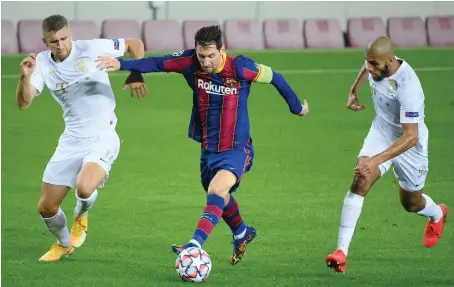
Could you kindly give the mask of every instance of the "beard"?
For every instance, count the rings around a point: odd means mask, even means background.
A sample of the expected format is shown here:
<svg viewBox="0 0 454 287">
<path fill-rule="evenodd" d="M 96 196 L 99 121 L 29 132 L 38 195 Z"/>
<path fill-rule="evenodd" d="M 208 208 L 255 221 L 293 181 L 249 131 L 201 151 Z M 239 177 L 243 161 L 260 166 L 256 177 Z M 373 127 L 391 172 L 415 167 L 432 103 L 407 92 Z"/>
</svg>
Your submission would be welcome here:
<svg viewBox="0 0 454 287">
<path fill-rule="evenodd" d="M 373 79 L 376 81 L 382 81 L 384 78 L 389 77 L 390 73 L 390 70 L 388 64 L 386 64 L 384 68 L 382 70 L 378 70 L 380 71 L 378 75 L 373 75 Z"/>
</svg>

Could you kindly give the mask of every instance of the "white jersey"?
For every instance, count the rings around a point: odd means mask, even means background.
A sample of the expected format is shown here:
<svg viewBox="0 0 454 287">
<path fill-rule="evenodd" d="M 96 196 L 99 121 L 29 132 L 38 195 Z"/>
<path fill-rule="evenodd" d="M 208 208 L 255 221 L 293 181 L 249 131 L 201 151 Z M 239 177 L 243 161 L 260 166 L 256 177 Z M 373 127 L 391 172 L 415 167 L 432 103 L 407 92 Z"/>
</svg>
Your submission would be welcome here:
<svg viewBox="0 0 454 287">
<path fill-rule="evenodd" d="M 116 128 L 117 119 L 115 113 L 116 103 L 107 72 L 103 71 L 96 67 L 96 60 L 98 56 L 122 57 L 125 52 L 125 39 L 93 39 L 95 40 L 73 41 L 70 55 L 62 62 L 56 62 L 51 56 L 51 51 L 43 51 L 36 56 L 36 67 L 30 78 L 30 84 L 36 88 L 40 95 L 45 85 L 47 86 L 51 94 L 62 107 L 65 124 L 65 129 L 64 133 L 76 137 L 89 137 L 98 135 Z"/>
<path fill-rule="evenodd" d="M 428 141 L 428 130 L 424 120 L 425 115 L 424 112 L 425 107 L 424 100 L 425 99 L 422 87 L 418 77 L 410 65 L 402 59 L 397 59 L 402 63 L 395 74 L 380 81 L 375 81 L 369 73 L 369 81 L 372 92 L 373 101 L 376 114 L 372 126 L 375 128 L 391 143 L 395 142 L 404 133 L 402 123 L 418 123 L 419 135 L 418 140 L 417 149 L 426 153 Z"/>
</svg>

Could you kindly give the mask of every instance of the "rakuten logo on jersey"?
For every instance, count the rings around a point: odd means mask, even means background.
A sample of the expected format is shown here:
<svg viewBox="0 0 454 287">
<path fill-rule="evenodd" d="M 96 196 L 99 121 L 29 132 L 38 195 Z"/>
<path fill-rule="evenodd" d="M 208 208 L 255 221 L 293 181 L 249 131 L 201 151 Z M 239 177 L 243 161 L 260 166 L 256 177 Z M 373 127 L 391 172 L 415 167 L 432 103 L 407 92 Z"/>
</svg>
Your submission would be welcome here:
<svg viewBox="0 0 454 287">
<path fill-rule="evenodd" d="M 222 86 L 217 85 L 210 81 L 211 82 L 206 82 L 202 79 L 198 79 L 197 84 L 198 88 L 205 90 L 207 94 L 211 94 L 224 96 L 229 95 L 238 95 L 238 90 L 237 88 L 233 88 Z"/>
</svg>

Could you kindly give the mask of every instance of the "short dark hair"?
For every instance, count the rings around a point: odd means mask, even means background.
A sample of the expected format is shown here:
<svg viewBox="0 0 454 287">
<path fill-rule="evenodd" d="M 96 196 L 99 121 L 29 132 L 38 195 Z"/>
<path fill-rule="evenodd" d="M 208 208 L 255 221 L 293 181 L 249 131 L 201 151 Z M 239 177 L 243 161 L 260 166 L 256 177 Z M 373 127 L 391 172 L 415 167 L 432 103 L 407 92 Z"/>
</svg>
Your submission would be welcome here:
<svg viewBox="0 0 454 287">
<path fill-rule="evenodd" d="M 46 33 L 51 32 L 56 32 L 65 27 L 68 26 L 68 22 L 66 18 L 64 16 L 60 15 L 51 15 L 43 20 L 42 27 L 42 32 L 44 37 Z"/>
<path fill-rule="evenodd" d="M 222 31 L 219 25 L 211 25 L 213 26 L 209 26 L 203 27 L 197 31 L 194 37 L 196 47 L 197 45 L 206 46 L 215 44 L 217 49 L 220 50 L 223 44 L 222 37 Z"/>
</svg>

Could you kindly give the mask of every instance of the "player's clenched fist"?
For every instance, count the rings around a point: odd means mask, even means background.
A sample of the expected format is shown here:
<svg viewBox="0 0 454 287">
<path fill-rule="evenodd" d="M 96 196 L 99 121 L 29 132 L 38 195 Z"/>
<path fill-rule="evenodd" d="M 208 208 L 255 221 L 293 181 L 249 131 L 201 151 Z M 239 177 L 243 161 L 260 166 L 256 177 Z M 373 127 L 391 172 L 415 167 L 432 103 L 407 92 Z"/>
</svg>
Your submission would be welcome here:
<svg viewBox="0 0 454 287">
<path fill-rule="evenodd" d="M 28 55 L 25 59 L 24 58 L 20 64 L 21 76 L 25 77 L 29 77 L 32 73 L 34 70 L 36 66 L 36 54 L 34 53 L 30 53 L 29 56 Z"/>
<path fill-rule="evenodd" d="M 309 110 L 309 106 L 307 101 L 305 99 L 303 102 L 302 108 L 303 107 L 302 111 L 300 112 L 299 116 L 306 116 L 308 114 Z"/>
<path fill-rule="evenodd" d="M 120 69 L 120 61 L 115 58 L 107 56 L 99 56 L 96 61 L 98 64 L 97 63 L 97 68 L 101 68 L 108 72 L 116 71 Z"/>
</svg>

